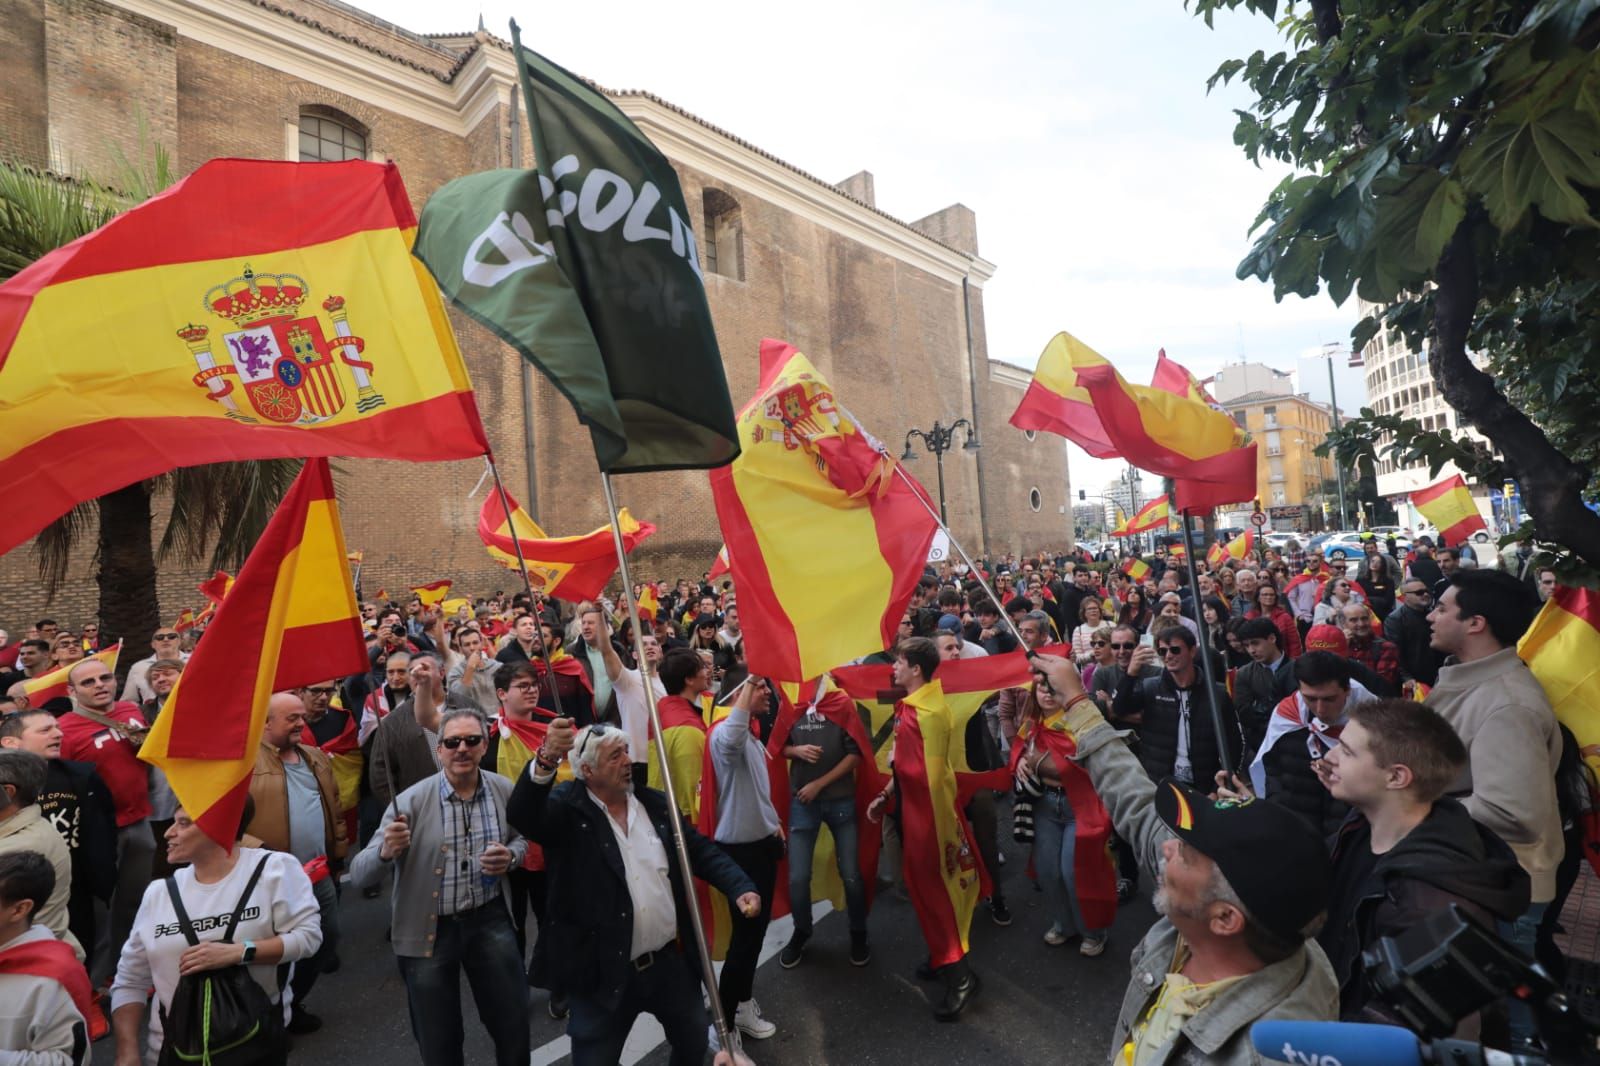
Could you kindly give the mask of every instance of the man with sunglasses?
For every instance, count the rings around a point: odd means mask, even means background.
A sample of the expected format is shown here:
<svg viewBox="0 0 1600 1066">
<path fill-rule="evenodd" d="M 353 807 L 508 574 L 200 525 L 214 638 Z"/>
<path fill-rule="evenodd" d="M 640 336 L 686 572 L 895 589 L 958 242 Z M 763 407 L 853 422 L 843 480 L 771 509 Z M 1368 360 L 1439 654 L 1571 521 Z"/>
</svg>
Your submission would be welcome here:
<svg viewBox="0 0 1600 1066">
<path fill-rule="evenodd" d="M 1198 664 L 1196 636 L 1179 625 L 1160 630 L 1154 645 L 1144 645 L 1135 650 L 1130 661 L 1130 674 L 1119 683 L 1113 711 L 1122 719 L 1139 716 L 1140 758 L 1152 780 L 1172 779 L 1209 790 L 1222 763 L 1221 752 L 1226 748 L 1233 766 L 1241 765 L 1241 735 L 1230 698 L 1221 683 L 1214 687 L 1223 720 L 1224 736 L 1217 736 Z M 1142 679 L 1137 675 L 1158 659 L 1165 667 L 1160 677 Z"/>
<path fill-rule="evenodd" d="M 159 626 L 151 638 L 152 654 L 136 662 L 131 666 L 120 699 L 142 705 L 154 698 L 155 693 L 148 680 L 148 672 L 152 664 L 161 659 L 176 659 L 186 663 L 190 655 L 181 650 L 181 635 L 172 626 Z"/>
<path fill-rule="evenodd" d="M 1429 587 L 1419 579 L 1409 578 L 1400 584 L 1398 605 L 1383 621 L 1384 636 L 1397 646 L 1402 682 L 1408 694 L 1414 682 L 1431 686 L 1437 682 L 1443 655 L 1433 647 L 1429 615 L 1434 608 L 1434 597 Z"/>
<path fill-rule="evenodd" d="M 431 1066 L 462 1066 L 464 1033 L 460 986 L 462 971 L 467 975 L 478 1016 L 493 1041 L 496 1066 L 527 1066 L 531 1054 L 527 991 L 505 877 L 521 863 L 528 845 L 506 817 L 513 782 L 479 766 L 490 727 L 476 708 L 451 707 L 440 716 L 436 751 L 441 770 L 405 789 L 385 811 L 380 829 L 352 863 L 352 881 L 359 887 L 376 886 L 386 871 L 393 870 L 391 939 L 406 986 L 412 1029 L 423 1062 Z"/>
<path fill-rule="evenodd" d="M 1132 668 L 1131 663 L 1134 653 L 1140 646 L 1140 632 L 1135 628 L 1126 624 L 1113 627 L 1110 643 L 1114 658 L 1113 664 L 1096 668 L 1094 675 L 1092 697 L 1108 716 L 1112 716 L 1117 690 Z M 1143 678 L 1159 678 L 1163 671 L 1159 664 L 1152 662 L 1143 667 L 1137 676 Z M 1120 729 L 1136 728 L 1139 721 L 1113 717 L 1112 722 Z"/>
</svg>

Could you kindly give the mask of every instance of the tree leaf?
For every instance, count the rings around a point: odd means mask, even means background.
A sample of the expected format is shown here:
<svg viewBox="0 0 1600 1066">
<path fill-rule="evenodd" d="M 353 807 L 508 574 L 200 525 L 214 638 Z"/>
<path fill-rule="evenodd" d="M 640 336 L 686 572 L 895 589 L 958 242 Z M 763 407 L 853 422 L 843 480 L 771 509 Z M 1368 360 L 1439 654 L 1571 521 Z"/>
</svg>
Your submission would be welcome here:
<svg viewBox="0 0 1600 1066">
<path fill-rule="evenodd" d="M 1467 200 L 1465 190 L 1453 179 L 1441 181 L 1429 198 L 1418 223 L 1416 245 L 1419 256 L 1430 264 L 1436 264 L 1444 248 L 1464 218 Z"/>
</svg>

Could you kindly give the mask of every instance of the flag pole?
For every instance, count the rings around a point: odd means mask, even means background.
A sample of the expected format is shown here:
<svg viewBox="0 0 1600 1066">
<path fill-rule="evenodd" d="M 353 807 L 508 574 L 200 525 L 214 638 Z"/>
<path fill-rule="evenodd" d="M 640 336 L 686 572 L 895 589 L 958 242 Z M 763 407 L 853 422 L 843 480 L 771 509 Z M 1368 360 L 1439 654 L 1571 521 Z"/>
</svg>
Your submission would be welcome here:
<svg viewBox="0 0 1600 1066">
<path fill-rule="evenodd" d="M 622 581 L 622 599 L 631 606 L 634 619 L 633 632 L 638 668 L 643 682 L 652 732 L 658 739 L 656 746 L 657 762 L 670 810 L 676 815 L 679 811 L 665 744 L 660 741 L 664 734 L 645 657 L 638 603 L 632 592 L 634 586 L 620 523 L 619 514 L 609 474 L 602 470 L 601 479 Z M 723 1048 L 731 1052 L 743 1050 L 736 1030 L 731 1027 L 721 1004 L 716 976 L 693 884 L 693 875 L 688 856 L 681 815 L 670 819 L 674 847 L 682 873 L 681 885 L 702 967 L 702 978 L 706 986 L 713 1022 Z M 702 802 L 715 802 L 714 798 L 702 797 Z"/>
<path fill-rule="evenodd" d="M 536 623 L 536 630 L 542 623 L 542 613 L 543 595 L 535 593 L 513 517 L 512 509 L 492 455 L 485 453 L 485 459 L 495 484 L 512 542 Z M 557 717 L 566 718 L 547 644 L 541 632 L 539 642 L 544 666 Z"/>
<path fill-rule="evenodd" d="M 905 472 L 897 461 L 894 467 L 895 473 L 906 481 L 912 490 L 912 495 L 917 499 L 946 535 L 951 545 L 969 568 L 969 572 L 977 580 L 991 600 L 999 610 L 1001 620 L 1017 641 L 1020 648 L 1026 649 L 1026 645 L 1018 628 L 1011 620 L 1003 601 L 998 597 L 988 581 L 927 499 L 920 485 Z"/>
<path fill-rule="evenodd" d="M 1211 654 L 1209 628 L 1204 622 L 1203 609 L 1198 609 L 1200 623 L 1197 627 L 1197 638 L 1202 675 L 1206 686 L 1207 704 L 1218 744 L 1219 758 L 1223 769 L 1231 776 L 1235 771 L 1226 738 L 1226 730 L 1217 695 L 1217 680 Z M 1197 570 L 1191 541 L 1192 517 L 1188 511 L 1180 509 L 1186 569 L 1190 588 L 1195 591 L 1195 602 L 1199 604 Z"/>
</svg>

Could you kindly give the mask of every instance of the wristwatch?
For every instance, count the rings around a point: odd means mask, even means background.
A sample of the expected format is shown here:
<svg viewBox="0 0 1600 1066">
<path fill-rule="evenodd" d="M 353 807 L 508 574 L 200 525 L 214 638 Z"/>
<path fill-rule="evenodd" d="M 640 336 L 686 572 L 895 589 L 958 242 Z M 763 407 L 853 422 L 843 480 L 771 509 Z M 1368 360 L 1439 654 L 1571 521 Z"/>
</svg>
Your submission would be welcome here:
<svg viewBox="0 0 1600 1066">
<path fill-rule="evenodd" d="M 256 945 L 251 939 L 242 941 L 243 953 L 241 960 L 241 964 L 248 965 L 254 961 L 256 954 Z"/>
</svg>

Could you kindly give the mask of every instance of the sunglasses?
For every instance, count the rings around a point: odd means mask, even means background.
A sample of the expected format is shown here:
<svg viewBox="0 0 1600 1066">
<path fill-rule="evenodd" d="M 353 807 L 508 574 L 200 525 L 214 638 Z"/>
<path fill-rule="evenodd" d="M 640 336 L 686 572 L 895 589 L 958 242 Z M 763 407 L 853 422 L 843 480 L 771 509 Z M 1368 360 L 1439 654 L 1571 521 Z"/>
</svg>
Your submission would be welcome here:
<svg viewBox="0 0 1600 1066">
<path fill-rule="evenodd" d="M 157 633 L 153 635 L 153 640 L 174 640 L 179 639 L 179 634 L 175 632 L 170 632 L 166 633 Z"/>
<path fill-rule="evenodd" d="M 1107 641 L 1100 641 L 1090 640 L 1090 647 L 1103 647 L 1107 646 Z"/>
<path fill-rule="evenodd" d="M 1431 598 L 1431 593 L 1426 589 L 1407 589 L 1402 591 L 1408 595 L 1413 595 L 1426 598 Z"/>
<path fill-rule="evenodd" d="M 440 742 L 446 749 L 454 751 L 463 746 L 471 748 L 483 744 L 485 737 L 481 734 L 466 735 L 442 738 Z"/>
<path fill-rule="evenodd" d="M 1132 650 L 1137 648 L 1138 646 L 1137 642 L 1119 643 L 1114 642 L 1110 646 L 1115 650 Z"/>
<path fill-rule="evenodd" d="M 1180 645 L 1178 646 L 1160 646 L 1156 649 L 1158 654 L 1163 657 L 1168 657 L 1182 654 L 1188 650 L 1186 646 Z"/>
</svg>

